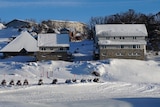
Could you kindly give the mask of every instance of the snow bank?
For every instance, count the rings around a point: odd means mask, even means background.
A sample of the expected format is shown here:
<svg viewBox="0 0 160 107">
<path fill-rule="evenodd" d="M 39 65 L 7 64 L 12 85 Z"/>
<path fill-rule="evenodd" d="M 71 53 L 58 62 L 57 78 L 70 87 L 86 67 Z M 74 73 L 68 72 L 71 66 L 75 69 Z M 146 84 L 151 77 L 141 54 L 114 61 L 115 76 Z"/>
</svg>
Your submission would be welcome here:
<svg viewBox="0 0 160 107">
<path fill-rule="evenodd" d="M 44 107 L 48 106 L 69 107 L 82 107 L 80 106 L 89 107 L 95 107 L 99 106 L 104 107 L 108 106 L 115 107 L 141 107 L 143 106 L 148 107 L 152 106 L 159 107 L 160 103 L 159 101 L 160 93 L 159 95 L 160 89 L 159 79 L 160 72 L 159 70 L 160 66 L 160 62 L 151 60 L 149 61 L 128 60 L 110 59 L 111 60 L 97 61 L 78 61 L 74 62 L 56 61 L 32 62 L 17 62 L 9 60 L 0 60 L 0 81 L 6 79 L 7 83 L 12 79 L 16 81 L 19 80 L 24 81 L 24 79 L 28 79 L 30 86 L 19 86 L 7 87 L 0 86 L 0 93 L 1 97 L 0 102 L 0 106 L 13 107 L 11 106 L 21 107 L 22 105 L 25 107 L 29 106 L 32 107 L 36 107 L 40 106 Z M 80 79 L 91 79 L 96 78 L 90 74 L 92 71 L 96 71 L 101 74 L 100 81 L 103 83 L 96 83 L 92 82 L 84 83 L 80 83 Z M 78 80 L 77 83 L 69 84 L 65 84 L 65 79 L 73 79 L 75 78 Z M 39 78 L 42 78 L 45 84 L 40 86 L 37 85 Z M 52 85 L 50 84 L 54 78 L 58 79 L 58 84 Z"/>
<path fill-rule="evenodd" d="M 1 22 L 0 25 L 0 30 L 4 28 L 6 28 Z"/>
<path fill-rule="evenodd" d="M 101 76 L 100 79 L 104 81 L 119 81 L 126 82 L 145 83 L 159 83 L 160 79 L 159 77 L 160 73 L 160 62 L 151 60 L 147 61 L 131 60 L 115 59 L 100 61 L 80 61 L 74 62 L 56 61 L 36 62 L 30 62 L 29 64 L 21 62 L 15 63 L 14 64 L 10 58 L 9 62 L 6 62 L 6 60 L 2 60 L 2 62 L 0 62 L 1 70 L 0 74 L 6 73 L 4 74 L 9 75 L 7 74 L 11 72 L 14 73 L 16 72 L 20 75 L 25 76 L 23 75 L 33 76 L 33 75 L 38 77 L 42 76 L 47 77 L 47 75 L 50 77 L 65 79 L 70 78 L 79 78 L 77 79 L 86 78 L 94 78 L 94 76 L 90 74 L 94 71 L 95 71 L 99 72 Z M 24 59 L 21 57 L 16 59 L 20 59 Z"/>
<path fill-rule="evenodd" d="M 104 64 L 102 63 L 101 65 L 97 66 L 99 72 L 103 74 L 103 78 L 106 80 L 110 79 L 116 81 L 133 82 L 146 82 L 157 83 L 160 79 L 159 77 L 160 73 L 159 69 L 160 67 L 159 62 L 151 61 L 144 61 L 134 60 L 112 59 L 110 62 L 110 64 Z"/>
</svg>

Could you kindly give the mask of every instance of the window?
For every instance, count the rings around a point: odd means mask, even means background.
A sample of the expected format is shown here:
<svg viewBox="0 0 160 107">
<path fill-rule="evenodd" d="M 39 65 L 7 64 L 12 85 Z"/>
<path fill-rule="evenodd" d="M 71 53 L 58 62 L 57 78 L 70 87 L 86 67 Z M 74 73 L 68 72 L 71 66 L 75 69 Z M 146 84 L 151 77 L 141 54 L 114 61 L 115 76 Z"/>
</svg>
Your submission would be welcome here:
<svg viewBox="0 0 160 107">
<path fill-rule="evenodd" d="M 125 39 L 125 37 L 119 37 L 119 39 Z"/>
<path fill-rule="evenodd" d="M 61 55 L 57 55 L 58 59 L 59 58 L 63 57 Z"/>
<path fill-rule="evenodd" d="M 46 50 L 46 48 L 41 48 L 41 50 Z"/>
<path fill-rule="evenodd" d="M 106 56 L 106 53 L 102 53 L 102 56 Z"/>
<path fill-rule="evenodd" d="M 125 48 L 124 47 L 124 45 L 121 45 L 121 49 Z"/>
<path fill-rule="evenodd" d="M 116 56 L 124 56 L 124 54 L 120 53 L 116 53 Z"/>
<path fill-rule="evenodd" d="M 128 56 L 132 56 L 132 53 L 128 53 Z"/>
<path fill-rule="evenodd" d="M 105 49 L 106 47 L 107 46 L 103 45 L 102 44 L 101 49 Z"/>
<path fill-rule="evenodd" d="M 133 37 L 133 39 L 136 39 L 136 37 Z"/>
<path fill-rule="evenodd" d="M 140 53 L 135 52 L 133 53 L 128 53 L 128 56 L 140 56 Z"/>
<path fill-rule="evenodd" d="M 133 45 L 134 50 L 136 47 L 136 45 Z"/>
<path fill-rule="evenodd" d="M 63 50 L 62 46 L 60 49 L 59 47 L 59 50 Z"/>
<path fill-rule="evenodd" d="M 135 49 L 139 49 L 140 47 L 140 45 L 133 45 L 134 50 Z"/>
<path fill-rule="evenodd" d="M 140 48 L 140 45 L 137 45 L 137 48 Z"/>
<path fill-rule="evenodd" d="M 140 53 L 134 53 L 135 56 L 140 56 Z"/>
<path fill-rule="evenodd" d="M 109 38 L 111 37 L 106 37 L 107 40 L 111 39 Z"/>
</svg>

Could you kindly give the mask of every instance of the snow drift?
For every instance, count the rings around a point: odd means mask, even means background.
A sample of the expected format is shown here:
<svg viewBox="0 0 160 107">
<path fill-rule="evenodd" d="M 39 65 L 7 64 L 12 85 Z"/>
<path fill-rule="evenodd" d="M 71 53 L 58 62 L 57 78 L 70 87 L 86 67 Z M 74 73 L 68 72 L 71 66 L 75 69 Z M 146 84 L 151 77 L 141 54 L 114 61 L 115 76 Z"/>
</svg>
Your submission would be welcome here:
<svg viewBox="0 0 160 107">
<path fill-rule="evenodd" d="M 0 30 L 6 28 L 1 22 L 0 24 Z"/>
</svg>

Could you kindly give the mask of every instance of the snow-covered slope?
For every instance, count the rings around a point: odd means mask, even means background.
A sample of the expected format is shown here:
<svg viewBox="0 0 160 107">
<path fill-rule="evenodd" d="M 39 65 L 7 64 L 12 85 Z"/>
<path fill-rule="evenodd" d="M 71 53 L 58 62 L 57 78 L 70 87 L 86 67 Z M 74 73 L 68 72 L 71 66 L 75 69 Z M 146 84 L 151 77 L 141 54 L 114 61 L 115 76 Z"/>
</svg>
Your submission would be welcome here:
<svg viewBox="0 0 160 107">
<path fill-rule="evenodd" d="M 23 105 L 26 106 L 28 105 L 33 106 L 50 106 L 54 105 L 60 107 L 73 107 L 77 106 L 80 107 L 82 102 L 86 107 L 90 106 L 97 107 L 98 105 L 104 107 L 106 106 L 106 104 L 112 107 L 137 107 L 133 102 L 141 101 L 139 107 L 143 106 L 148 107 L 152 106 L 157 107 L 153 105 L 156 104 L 160 105 L 158 98 L 160 97 L 160 87 L 159 80 L 160 82 L 159 74 L 160 76 L 159 66 L 160 62 L 152 61 L 123 60 L 111 59 L 112 60 L 98 61 L 84 61 L 72 62 L 56 61 L 36 62 L 24 63 L 20 62 L 6 61 L 1 61 L 0 64 L 1 69 L 0 74 L 0 82 L 2 79 L 6 79 L 7 85 L 12 78 L 16 83 L 18 79 L 22 81 L 27 78 L 30 84 L 29 86 L 18 86 L 6 87 L 0 86 L 0 93 L 1 97 L 0 101 L 0 105 L 10 107 L 14 105 L 20 107 Z M 100 83 L 89 82 L 85 83 L 80 82 L 81 79 L 94 79 L 95 77 L 91 75 L 92 71 L 100 72 L 101 76 L 100 79 Z M 66 84 L 65 81 L 67 79 L 75 79 L 76 78 L 78 83 Z M 41 77 L 43 79 L 44 85 L 40 86 L 36 85 Z M 54 85 L 50 84 L 54 78 L 58 79 L 58 84 Z M 146 103 L 142 103 L 145 99 Z"/>
<path fill-rule="evenodd" d="M 57 107 L 107 107 L 105 106 L 112 107 L 160 107 L 160 70 L 160 62 L 159 57 L 150 58 L 150 60 L 145 61 L 133 60 L 115 59 L 111 59 L 100 61 L 92 61 L 90 60 L 92 55 L 91 51 L 93 47 L 91 41 L 85 41 L 70 44 L 72 48 L 70 50 L 73 54 L 75 58 L 75 62 L 55 61 L 33 62 L 23 62 L 33 59 L 20 56 L 15 58 L 3 59 L 0 60 L 0 83 L 4 78 L 7 82 L 7 86 L 0 86 L 0 107 L 14 107 L 12 106 L 21 107 Z M 94 71 L 100 72 L 101 77 L 97 77 L 101 80 L 98 83 L 94 82 L 87 82 L 83 83 L 79 81 L 82 79 L 91 79 L 98 78 L 90 74 Z M 22 83 L 26 78 L 29 82 L 29 86 L 9 86 L 8 84 L 12 79 L 16 82 L 20 79 Z M 71 83 L 69 84 L 65 83 L 66 79 L 77 79 L 77 83 Z M 54 78 L 58 79 L 57 84 L 50 84 Z M 43 85 L 37 85 L 39 79 L 43 79 Z M 82 59 L 84 55 L 86 57 L 80 61 L 81 57 Z M 85 61 L 89 59 L 90 61 Z"/>
</svg>

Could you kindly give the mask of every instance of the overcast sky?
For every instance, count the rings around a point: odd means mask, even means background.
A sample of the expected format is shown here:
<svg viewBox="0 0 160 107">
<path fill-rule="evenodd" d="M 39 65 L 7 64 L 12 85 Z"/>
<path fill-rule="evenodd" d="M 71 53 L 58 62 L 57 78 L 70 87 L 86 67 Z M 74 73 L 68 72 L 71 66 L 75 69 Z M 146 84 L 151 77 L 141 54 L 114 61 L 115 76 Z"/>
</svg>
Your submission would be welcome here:
<svg viewBox="0 0 160 107">
<path fill-rule="evenodd" d="M 125 12 L 129 10 L 127 9 L 133 9 L 137 12 L 139 12 L 147 14 L 152 13 L 154 14 L 159 12 L 160 10 L 160 0 L 0 0 L 0 19 L 3 21 L 10 21 L 13 19 L 23 19 L 21 20 L 30 19 L 34 19 L 38 22 L 44 20 L 52 19 L 55 20 L 62 20 L 79 21 L 87 23 L 91 17 L 111 15 L 116 13 Z"/>
</svg>

